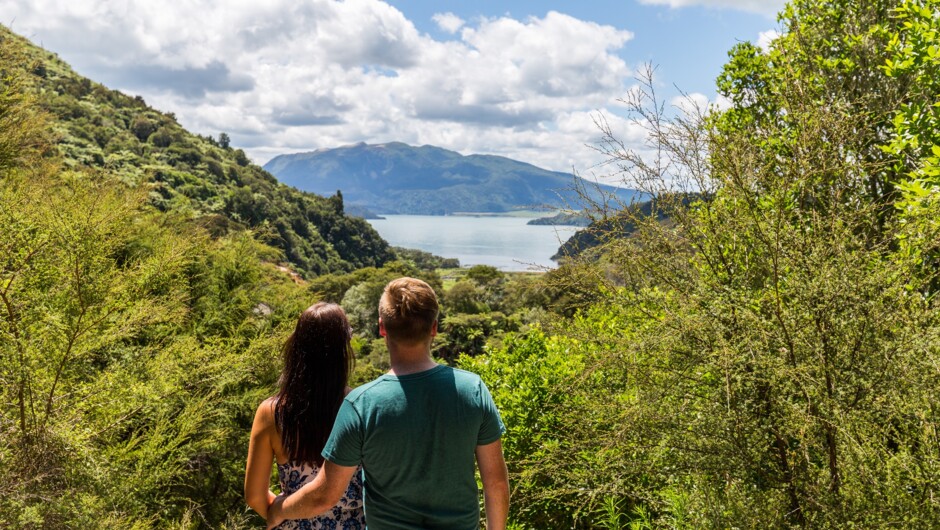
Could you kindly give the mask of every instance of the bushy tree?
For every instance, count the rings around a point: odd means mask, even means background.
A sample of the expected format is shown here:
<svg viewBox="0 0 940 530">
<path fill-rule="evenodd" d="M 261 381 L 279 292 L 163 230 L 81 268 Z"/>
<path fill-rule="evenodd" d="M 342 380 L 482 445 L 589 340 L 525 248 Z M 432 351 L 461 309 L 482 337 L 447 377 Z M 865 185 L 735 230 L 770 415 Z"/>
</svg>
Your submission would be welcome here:
<svg viewBox="0 0 940 530">
<path fill-rule="evenodd" d="M 485 298 L 485 293 L 472 282 L 468 281 L 458 281 L 446 291 L 443 302 L 448 312 L 457 313 L 475 314 L 488 312 L 490 308 L 486 305 Z"/>
<path fill-rule="evenodd" d="M 936 246 L 923 235 L 936 227 L 938 211 L 925 209 L 931 190 L 898 194 L 932 160 L 930 147 L 903 158 L 891 145 L 902 132 L 907 109 L 932 98 L 906 74 L 893 78 L 885 74 L 886 58 L 903 65 L 908 48 L 894 46 L 892 34 L 911 43 L 915 27 L 929 39 L 938 13 L 930 2 L 844 2 L 793 1 L 781 16 L 785 32 L 767 53 L 748 45 L 737 46 L 719 84 L 733 106 L 717 115 L 694 111 L 665 121 L 649 85 L 626 102 L 650 131 L 650 146 L 662 156 L 648 161 L 609 135 L 603 147 L 629 180 L 661 198 L 655 212 L 633 216 L 634 232 L 626 238 L 608 234 L 602 262 L 563 270 L 573 297 L 592 300 L 581 325 L 554 331 L 581 340 L 603 355 L 585 357 L 585 377 L 570 384 L 559 439 L 537 443 L 546 456 L 528 464 L 536 470 L 568 454 L 578 455 L 557 473 L 560 484 L 545 481 L 543 494 L 568 507 L 573 526 L 590 526 L 599 515 L 589 506 L 620 513 L 619 522 L 674 527 L 831 527 L 936 526 L 940 521 L 935 485 L 940 472 L 936 413 L 938 309 L 933 293 L 937 270 L 916 253 Z M 922 24 L 905 24 L 903 8 L 917 5 Z M 700 192 L 699 199 L 685 205 L 682 192 Z M 931 47 L 912 46 L 928 59 Z M 908 209 L 918 192 L 925 201 Z M 534 515 L 520 521 L 538 526 Z M 593 478 L 578 472 L 591 466 Z M 567 450 L 548 456 L 557 445 Z"/>
<path fill-rule="evenodd" d="M 273 391 L 279 346 L 308 300 L 302 287 L 270 263 L 280 255 L 245 232 L 212 241 L 186 214 L 158 211 L 147 205 L 145 189 L 132 187 L 104 171 L 67 171 L 48 158 L 42 114 L 19 92 L 0 94 L 0 265 L 0 433 L 0 526 L 15 528 L 125 528 L 237 526 L 247 524 L 240 488 L 253 408 Z"/>
<path fill-rule="evenodd" d="M 151 134 L 157 131 L 157 125 L 146 117 L 141 115 L 136 118 L 135 119 L 130 128 L 131 132 L 142 142 L 147 141 Z"/>
<path fill-rule="evenodd" d="M 896 11 L 896 17 L 903 23 L 896 31 L 888 33 L 889 42 L 888 55 L 882 68 L 889 78 L 906 84 L 910 95 L 902 104 L 893 118 L 893 135 L 885 150 L 898 158 L 898 168 L 913 168 L 899 185 L 900 197 L 895 206 L 904 224 L 900 242 L 902 249 L 918 262 L 924 271 L 940 270 L 940 223 L 934 214 L 940 207 L 940 114 L 940 47 L 940 3 L 935 0 L 906 0 Z M 928 290 L 933 293 L 940 291 L 940 283 L 934 281 Z"/>
<path fill-rule="evenodd" d="M 489 340 L 509 332 L 519 331 L 520 325 L 518 319 L 512 316 L 508 317 L 501 312 L 488 312 L 479 314 L 451 314 L 444 319 L 440 327 L 441 332 L 432 347 L 432 354 L 441 359 L 452 363 L 461 355 L 467 355 L 474 356 L 483 354 L 488 344 Z"/>
<path fill-rule="evenodd" d="M 387 281 L 379 279 L 360 283 L 348 289 L 343 297 L 341 304 L 345 311 L 355 332 L 368 337 L 378 338 L 378 306 Z"/>
</svg>

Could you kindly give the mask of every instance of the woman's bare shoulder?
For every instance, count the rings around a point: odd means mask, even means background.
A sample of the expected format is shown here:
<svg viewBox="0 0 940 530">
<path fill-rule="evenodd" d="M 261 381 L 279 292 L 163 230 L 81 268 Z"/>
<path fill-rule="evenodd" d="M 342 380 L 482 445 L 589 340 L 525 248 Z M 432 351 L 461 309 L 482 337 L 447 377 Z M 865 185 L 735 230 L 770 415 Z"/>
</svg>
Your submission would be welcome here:
<svg viewBox="0 0 940 530">
<path fill-rule="evenodd" d="M 255 423 L 261 423 L 257 426 L 264 427 L 273 426 L 275 422 L 274 419 L 274 411 L 276 402 L 276 398 L 273 396 L 261 402 L 258 407 L 255 416 Z"/>
</svg>

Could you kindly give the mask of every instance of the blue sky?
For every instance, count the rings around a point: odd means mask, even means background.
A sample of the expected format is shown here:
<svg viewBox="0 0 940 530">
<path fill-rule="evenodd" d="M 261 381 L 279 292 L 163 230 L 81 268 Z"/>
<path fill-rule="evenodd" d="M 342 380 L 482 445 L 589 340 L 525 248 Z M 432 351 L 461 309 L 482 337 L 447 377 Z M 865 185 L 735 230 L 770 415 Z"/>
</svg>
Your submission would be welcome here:
<svg viewBox="0 0 940 530">
<path fill-rule="evenodd" d="M 775 15 L 783 0 L 490 1 L 368 0 L 195 0 L 167 3 L 138 0 L 0 0 L 1 22 L 64 58 L 80 73 L 119 90 L 144 97 L 154 108 L 175 113 L 180 122 L 195 133 L 215 135 L 224 131 L 259 164 L 278 154 L 335 147 L 356 142 L 430 144 L 462 152 L 503 155 L 551 169 L 589 174 L 601 160 L 589 146 L 600 137 L 593 120 L 602 114 L 629 145 L 642 145 L 643 132 L 627 120 L 618 99 L 634 87 L 636 72 L 647 62 L 657 66 L 655 85 L 667 103 L 678 95 L 675 85 L 701 102 L 715 102 L 714 80 L 735 42 L 766 40 L 777 27 Z"/>
</svg>

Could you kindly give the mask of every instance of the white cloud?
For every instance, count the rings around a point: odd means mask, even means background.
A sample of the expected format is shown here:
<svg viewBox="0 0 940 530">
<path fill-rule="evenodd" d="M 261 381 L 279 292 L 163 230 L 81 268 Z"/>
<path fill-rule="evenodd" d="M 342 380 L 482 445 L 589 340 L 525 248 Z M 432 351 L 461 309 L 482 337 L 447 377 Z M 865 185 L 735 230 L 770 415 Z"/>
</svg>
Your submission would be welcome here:
<svg viewBox="0 0 940 530">
<path fill-rule="evenodd" d="M 432 20 L 437 24 L 440 29 L 449 33 L 453 34 L 460 30 L 465 24 L 464 20 L 452 13 L 448 12 L 449 13 L 437 13 L 432 16 Z"/>
<path fill-rule="evenodd" d="M 167 3 L 135 0 L 108 2 L 89 0 L 0 0 L 0 10 L 8 20 L 15 19 L 13 29 L 58 53 L 80 73 L 115 88 L 143 96 L 155 108 L 174 112 L 183 125 L 195 132 L 214 135 L 224 131 L 260 163 L 277 154 L 364 141 L 374 143 L 393 141 L 436 145 L 460 151 L 499 154 L 559 170 L 590 166 L 593 154 L 583 145 L 597 135 L 589 114 L 625 92 L 632 72 L 618 55 L 634 35 L 627 31 L 554 12 L 521 20 L 507 16 L 466 22 L 450 14 L 436 15 L 434 21 L 459 38 L 442 42 L 420 32 L 398 9 L 377 0 L 310 0 L 301 3 L 290 0 L 210 0 Z"/>
<path fill-rule="evenodd" d="M 758 33 L 757 45 L 766 52 L 769 51 L 771 43 L 777 38 L 781 35 L 779 31 L 775 29 L 772 29 Z"/>
<path fill-rule="evenodd" d="M 722 111 L 730 109 L 733 105 L 733 102 L 728 98 L 724 96 L 719 94 L 713 103 L 716 109 L 717 110 Z"/>
<path fill-rule="evenodd" d="M 691 93 L 674 97 L 670 101 L 671 106 L 683 114 L 690 115 L 702 114 L 706 112 L 712 104 L 707 96 L 700 93 Z"/>
<path fill-rule="evenodd" d="M 674 8 L 678 8 L 696 6 L 724 9 L 734 9 L 772 16 L 781 10 L 785 4 L 787 0 L 639 0 L 641 4 L 654 5 L 664 5 Z"/>
</svg>

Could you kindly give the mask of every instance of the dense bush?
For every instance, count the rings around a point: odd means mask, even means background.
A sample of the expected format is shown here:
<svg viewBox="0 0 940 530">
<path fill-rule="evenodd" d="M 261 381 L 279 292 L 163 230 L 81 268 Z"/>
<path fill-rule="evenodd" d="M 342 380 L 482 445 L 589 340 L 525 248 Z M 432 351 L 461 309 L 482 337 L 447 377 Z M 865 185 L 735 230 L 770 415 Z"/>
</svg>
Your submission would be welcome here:
<svg viewBox="0 0 940 530">
<path fill-rule="evenodd" d="M 242 513 L 241 476 L 253 406 L 273 389 L 278 342 L 308 299 L 289 277 L 263 262 L 277 255 L 247 235 L 211 241 L 190 225 L 178 224 L 144 207 L 140 193 L 87 173 L 27 174 L 5 171 L 0 188 L 0 218 L 6 228 L 0 238 L 0 248 L 12 249 L 3 265 L 0 322 L 0 359 L 4 407 L 0 435 L 0 471 L 6 478 L 0 503 L 0 525 L 26 528 L 125 527 L 137 524 L 164 526 L 196 517 L 214 526 Z"/>
<path fill-rule="evenodd" d="M 284 255 L 259 239 L 267 237 L 219 215 L 194 210 L 220 210 L 218 191 L 205 176 L 186 167 L 155 164 L 143 172 L 140 157 L 148 150 L 127 127 L 137 115 L 178 133 L 178 156 L 185 165 L 204 163 L 197 143 L 190 142 L 171 118 L 152 113 L 139 102 L 74 79 L 61 63 L 50 62 L 46 74 L 70 98 L 96 98 L 121 105 L 111 108 L 69 98 L 71 122 L 42 112 L 43 96 L 35 96 L 15 68 L 36 52 L 5 31 L 0 36 L 0 58 L 5 76 L 0 84 L 0 271 L 0 423 L 0 527 L 22 528 L 240 527 L 253 521 L 242 500 L 242 477 L 253 408 L 274 391 L 280 343 L 311 299 L 299 276 L 276 264 Z M 310 214 L 343 222 L 341 216 L 316 210 L 319 199 L 292 192 L 271 196 L 314 209 Z M 380 260 L 384 242 L 358 232 L 361 243 L 349 243 L 343 252 L 352 259 L 364 247 L 379 245 L 365 260 Z M 49 131 L 74 127 L 57 146 L 65 156 L 59 164 Z M 335 253 L 324 250 L 324 262 L 341 270 L 354 267 Z M 142 186 L 148 174 L 159 187 Z M 374 374 L 365 365 L 358 374 Z"/>
<path fill-rule="evenodd" d="M 575 339 L 583 372 L 544 388 L 552 403 L 532 399 L 547 415 L 549 434 L 524 428 L 530 421 L 514 416 L 522 406 L 510 388 L 536 384 L 555 372 L 536 368 L 554 352 L 545 342 L 506 341 L 506 348 L 464 362 L 483 373 L 511 422 L 507 448 L 528 447 L 523 456 L 513 455 L 514 518 L 518 526 L 540 528 L 561 521 L 565 527 L 735 527 L 744 528 L 933 527 L 940 523 L 936 486 L 940 468 L 936 390 L 938 384 L 937 229 L 936 140 L 924 99 L 936 84 L 930 50 L 937 45 L 939 5 L 934 1 L 824 3 L 793 1 L 781 17 L 786 32 L 765 52 L 745 43 L 735 48 L 718 86 L 734 105 L 724 113 L 693 112 L 665 121 L 651 92 L 636 92 L 625 103 L 649 129 L 651 147 L 664 155 L 659 166 L 647 164 L 610 134 L 602 147 L 630 181 L 660 198 L 650 212 L 626 212 L 632 231 L 602 234 L 599 262 L 570 264 L 551 276 L 581 315 L 551 330 L 553 340 Z M 523 381 L 504 382 L 507 366 L 526 374 Z M 696 201 L 682 200 L 689 191 L 703 192 Z"/>
</svg>

